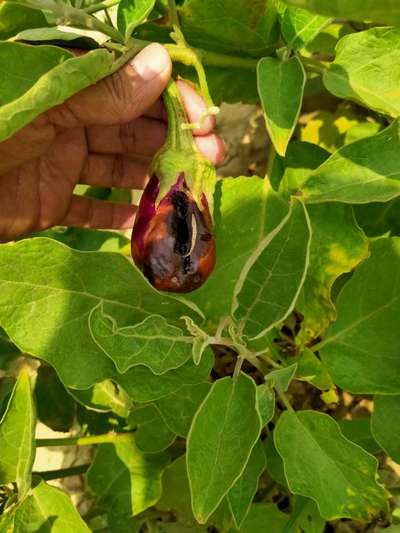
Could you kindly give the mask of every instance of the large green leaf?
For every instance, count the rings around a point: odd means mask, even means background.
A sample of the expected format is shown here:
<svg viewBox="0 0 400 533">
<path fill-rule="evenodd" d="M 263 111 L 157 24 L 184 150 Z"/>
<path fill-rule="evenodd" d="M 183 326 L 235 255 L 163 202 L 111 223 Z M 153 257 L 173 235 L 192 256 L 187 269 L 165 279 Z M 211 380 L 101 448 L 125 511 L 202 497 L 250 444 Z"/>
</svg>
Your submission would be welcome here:
<svg viewBox="0 0 400 533">
<path fill-rule="evenodd" d="M 155 0 L 121 0 L 118 5 L 117 22 L 119 31 L 128 38 L 130 37 L 135 28 L 145 21 L 151 12 L 155 4 Z"/>
<path fill-rule="evenodd" d="M 270 57 L 262 58 L 258 64 L 257 72 L 258 78 L 258 89 L 265 116 L 266 126 L 272 142 L 278 154 L 284 157 L 289 142 L 295 128 L 299 115 L 301 107 L 306 79 L 306 75 L 301 62 L 295 55 L 291 58 L 284 61 Z"/>
<path fill-rule="evenodd" d="M 316 13 L 341 19 L 347 19 L 359 21 L 371 21 L 393 25 L 400 25 L 400 5 L 392 0 L 283 0 L 288 4 L 304 8 Z"/>
<path fill-rule="evenodd" d="M 398 329 L 400 325 L 400 238 L 379 239 L 371 245 L 371 255 L 356 271 L 351 279 L 346 283 L 337 300 L 337 321 L 330 327 L 326 338 L 322 343 L 320 353 L 323 361 L 336 383 L 347 391 L 362 393 L 386 393 L 393 394 L 400 393 L 400 369 Z"/>
<path fill-rule="evenodd" d="M 10 137 L 40 114 L 54 106 L 62 103 L 72 95 L 106 76 L 110 71 L 114 55 L 104 50 L 95 50 L 79 57 L 74 57 L 73 54 L 61 48 L 49 46 L 33 46 L 12 42 L 0 42 L 0 142 Z M 21 78 L 21 71 L 25 73 Z"/>
<path fill-rule="evenodd" d="M 347 439 L 357 444 L 363 448 L 368 452 L 372 454 L 378 453 L 381 449 L 381 448 L 373 436 L 371 429 L 371 424 L 372 420 L 369 418 L 362 418 L 358 419 L 353 419 L 349 420 L 345 419 L 339 421 L 339 425 L 342 432 Z"/>
<path fill-rule="evenodd" d="M 203 311 L 208 321 L 214 324 L 218 323 L 221 317 L 229 315 L 234 287 L 248 258 L 264 237 L 277 227 L 288 212 L 288 204 L 272 190 L 268 180 L 263 180 L 257 177 L 250 178 L 241 177 L 237 178 L 224 178 L 217 187 L 215 205 L 215 231 L 217 238 L 218 261 L 212 275 L 203 287 L 196 291 L 191 298 Z"/>
<path fill-rule="evenodd" d="M 140 402 L 154 401 L 177 392 L 183 387 L 189 385 L 195 385 L 204 382 L 208 377 L 214 362 L 213 352 L 208 348 L 202 357 L 199 365 L 195 365 L 191 358 L 183 365 L 177 369 L 169 371 L 162 375 L 154 375 L 149 368 L 141 365 L 133 367 L 124 374 L 116 374 L 113 379 L 122 386 L 132 399 L 133 401 Z"/>
<path fill-rule="evenodd" d="M 252 451 L 247 464 L 242 474 L 230 490 L 227 496 L 230 508 L 237 526 L 239 530 L 248 513 L 255 494 L 258 488 L 258 484 L 259 478 L 266 466 L 266 459 L 262 443 L 259 440 Z"/>
<path fill-rule="evenodd" d="M 8 403 L 7 409 L 0 423 L 0 485 L 16 482 L 18 487 L 19 498 L 23 498 L 27 493 L 31 484 L 31 471 L 35 455 L 34 440 L 36 423 L 35 408 L 33 400 L 29 376 L 27 372 L 23 371 L 20 375 L 16 383 Z"/>
<path fill-rule="evenodd" d="M 41 532 L 46 533 L 51 531 L 51 533 L 88 533 L 91 531 L 82 519 L 69 498 L 66 494 L 57 488 L 49 485 L 42 481 L 37 481 L 37 483 L 26 498 L 16 510 L 14 521 L 14 533 L 36 533 Z"/>
<path fill-rule="evenodd" d="M 368 242 L 362 231 L 357 226 L 351 206 L 335 203 L 308 206 L 307 210 L 309 214 L 312 230 L 312 238 L 309 267 L 304 285 L 296 307 L 304 317 L 296 342 L 301 345 L 305 345 L 311 340 L 322 334 L 336 317 L 335 307 L 331 299 L 331 289 L 334 283 L 339 276 L 354 269 L 368 254 Z"/>
<path fill-rule="evenodd" d="M 400 123 L 397 119 L 393 124 L 378 134 L 365 138 L 343 147 L 336 152 L 324 163 L 312 173 L 302 189 L 303 199 L 308 203 L 334 201 L 357 204 L 390 200 L 400 194 L 400 159 L 398 155 L 400 148 Z"/>
<path fill-rule="evenodd" d="M 283 36 L 288 46 L 294 49 L 301 49 L 314 39 L 322 29 L 326 27 L 331 22 L 330 18 L 325 17 L 313 14 L 308 11 L 301 8 L 291 7 L 287 7 L 282 14 L 281 29 Z"/>
<path fill-rule="evenodd" d="M 94 341 L 115 364 L 119 372 L 123 373 L 133 366 L 140 365 L 147 366 L 154 374 L 161 374 L 178 367 L 185 363 L 192 354 L 192 337 L 184 335 L 182 329 L 171 325 L 161 315 L 150 315 L 141 322 L 133 326 L 127 326 L 119 328 L 112 316 L 105 314 L 101 305 L 92 310 L 89 319 L 89 326 Z"/>
<path fill-rule="evenodd" d="M 269 531 L 272 533 L 283 533 L 284 529 L 288 522 L 289 516 L 278 509 L 276 505 L 272 503 L 254 503 L 251 507 L 249 512 L 240 530 L 240 533 L 258 533 L 265 530 L 267 525 Z"/>
<path fill-rule="evenodd" d="M 238 53 L 243 55 L 260 56 L 271 50 L 271 46 L 277 41 L 277 15 L 274 6 L 267 0 L 187 0 L 180 10 L 180 15 L 183 31 L 187 39 L 192 45 L 211 50 L 225 52 L 229 54 Z"/>
<path fill-rule="evenodd" d="M 242 373 L 234 379 L 227 377 L 216 381 L 195 416 L 187 442 L 187 457 L 188 473 L 192 497 L 193 512 L 197 520 L 201 523 L 205 523 L 243 472 L 249 459 L 251 451 L 258 439 L 261 427 L 261 422 L 256 403 L 256 387 L 254 381 Z"/>
<path fill-rule="evenodd" d="M 346 517 L 356 519 L 368 520 L 386 507 L 384 488 L 377 483 L 377 460 L 359 447 L 346 439 L 341 432 L 337 423 L 328 415 L 312 411 L 285 411 L 279 420 L 274 433 L 276 447 L 284 462 L 285 472 L 291 492 L 312 498 L 317 502 L 321 515 L 328 520 Z M 292 445 L 301 442 L 301 446 Z"/>
<path fill-rule="evenodd" d="M 122 515 L 130 516 L 138 514 L 156 503 L 161 494 L 161 479 L 162 473 L 168 462 L 168 457 L 165 453 L 144 454 L 136 447 L 134 439 L 131 435 L 120 436 L 113 444 L 101 444 L 98 448 L 94 461 L 88 471 L 87 476 L 88 484 L 95 497 L 95 504 L 98 508 L 117 516 Z"/>
<path fill-rule="evenodd" d="M 170 446 L 175 439 L 176 435 L 166 424 L 156 406 L 152 404 L 143 405 L 132 411 L 128 419 L 129 425 L 136 428 L 135 435 L 135 443 L 139 450 L 146 453 L 150 453 L 161 452 Z"/>
<path fill-rule="evenodd" d="M 157 400 L 156 405 L 167 425 L 174 433 L 182 437 L 186 437 L 189 432 L 192 423 L 193 417 L 209 391 L 211 384 L 207 383 L 198 383 L 200 384 L 182 386 L 180 389 L 173 393 Z"/>
<path fill-rule="evenodd" d="M 42 12 L 31 8 L 6 1 L 0 5 L 0 40 L 5 40 L 16 35 L 18 33 L 26 29 L 39 28 L 45 27 L 47 24 L 46 18 Z"/>
<path fill-rule="evenodd" d="M 265 237 L 250 256 L 245 264 L 235 288 L 232 311 L 239 323 L 240 331 L 249 337 L 260 337 L 285 318 L 292 310 L 303 284 L 308 266 L 309 252 L 311 233 L 308 216 L 301 202 L 294 200 L 290 211 L 281 224 Z"/>
<path fill-rule="evenodd" d="M 86 35 L 82 35 L 78 33 L 63 31 L 57 28 L 37 27 L 39 28 L 27 29 L 16 34 L 12 40 L 40 44 L 49 44 L 62 45 L 65 47 L 69 46 L 72 48 L 93 49 L 98 47 L 98 43 L 92 38 Z"/>
<path fill-rule="evenodd" d="M 64 384 L 76 388 L 86 388 L 101 380 L 111 377 L 115 372 L 113 363 L 92 339 L 89 326 L 90 312 L 102 302 L 106 313 L 114 316 L 121 325 L 138 323 L 148 316 L 159 311 L 161 305 L 164 317 L 177 317 L 186 312 L 186 308 L 170 297 L 161 295 L 155 291 L 125 257 L 116 253 L 75 251 L 53 240 L 36 238 L 11 245 L 0 246 L 0 283 L 2 294 L 0 305 L 0 323 L 19 348 L 45 360 L 55 367 Z"/>
<path fill-rule="evenodd" d="M 335 95 L 341 98 L 353 100 L 360 104 L 379 112 L 395 117 L 400 116 L 400 92 L 398 88 L 400 81 L 400 67 L 398 59 L 400 51 L 400 30 L 391 28 L 373 28 L 367 31 L 352 34 L 346 36 L 340 40 L 336 50 L 336 57 L 334 62 L 324 74 L 324 83 L 327 89 Z"/>
<path fill-rule="evenodd" d="M 396 462 L 400 464 L 400 436 L 399 432 L 400 422 L 400 394 L 393 396 L 376 396 L 374 400 L 374 408 L 371 421 L 371 427 L 372 433 L 375 439 L 390 457 Z"/>
</svg>

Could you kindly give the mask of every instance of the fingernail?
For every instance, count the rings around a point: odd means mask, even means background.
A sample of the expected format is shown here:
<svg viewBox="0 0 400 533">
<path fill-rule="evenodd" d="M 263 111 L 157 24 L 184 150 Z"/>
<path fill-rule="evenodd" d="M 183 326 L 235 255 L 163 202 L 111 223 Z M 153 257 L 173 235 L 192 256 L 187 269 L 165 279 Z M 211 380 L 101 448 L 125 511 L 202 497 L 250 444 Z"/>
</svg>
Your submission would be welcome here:
<svg viewBox="0 0 400 533">
<path fill-rule="evenodd" d="M 171 62 L 169 55 L 163 46 L 157 43 L 153 43 L 145 48 L 137 55 L 135 57 L 131 63 L 132 66 L 144 81 L 150 81 L 164 72 L 165 70 L 170 68 Z"/>
</svg>

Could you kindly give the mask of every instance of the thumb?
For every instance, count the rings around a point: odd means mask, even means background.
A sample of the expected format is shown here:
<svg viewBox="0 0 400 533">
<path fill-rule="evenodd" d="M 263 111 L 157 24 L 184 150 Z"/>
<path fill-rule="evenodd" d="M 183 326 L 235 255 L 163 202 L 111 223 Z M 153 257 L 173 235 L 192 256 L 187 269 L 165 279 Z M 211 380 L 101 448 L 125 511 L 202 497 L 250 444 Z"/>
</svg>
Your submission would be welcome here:
<svg viewBox="0 0 400 533">
<path fill-rule="evenodd" d="M 71 127 L 95 125 L 110 125 L 128 122 L 142 115 L 160 96 L 171 76 L 172 64 L 168 53 L 162 45 L 154 43 L 144 49 L 128 64 L 115 73 L 69 98 L 65 103 L 52 109 L 48 113 L 51 122 L 62 127 Z"/>
</svg>

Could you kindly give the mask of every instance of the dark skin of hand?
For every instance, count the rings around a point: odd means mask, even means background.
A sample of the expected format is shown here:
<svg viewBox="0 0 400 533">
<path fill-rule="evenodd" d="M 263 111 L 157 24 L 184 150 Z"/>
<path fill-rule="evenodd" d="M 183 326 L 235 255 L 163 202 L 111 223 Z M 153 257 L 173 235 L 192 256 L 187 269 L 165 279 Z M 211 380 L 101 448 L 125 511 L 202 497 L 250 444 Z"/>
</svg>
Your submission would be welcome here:
<svg viewBox="0 0 400 533">
<path fill-rule="evenodd" d="M 56 225 L 110 229 L 132 228 L 136 210 L 134 205 L 109 202 L 74 195 L 73 190 L 78 183 L 96 186 L 142 189 L 148 181 L 149 166 L 154 155 L 165 141 L 167 129 L 166 116 L 160 96 L 171 75 L 171 61 L 165 49 L 156 43 L 141 52 L 132 62 L 113 75 L 73 96 L 63 104 L 44 113 L 15 135 L 0 144 L 0 242 L 6 242 Z M 214 119 L 209 116 L 194 133 L 199 149 L 215 164 L 221 163 L 225 156 L 224 145 L 220 138 L 213 134 Z M 205 109 L 205 104 L 193 88 L 180 81 L 178 85 L 190 122 L 197 122 Z"/>
</svg>

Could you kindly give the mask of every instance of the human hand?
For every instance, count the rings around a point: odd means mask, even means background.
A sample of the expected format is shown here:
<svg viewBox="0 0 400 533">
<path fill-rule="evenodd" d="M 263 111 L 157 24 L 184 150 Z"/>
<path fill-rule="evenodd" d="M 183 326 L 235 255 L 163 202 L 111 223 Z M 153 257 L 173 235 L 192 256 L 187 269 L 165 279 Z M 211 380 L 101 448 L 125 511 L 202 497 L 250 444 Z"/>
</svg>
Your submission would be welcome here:
<svg viewBox="0 0 400 533">
<path fill-rule="evenodd" d="M 152 44 L 138 54 L 131 63 L 116 73 L 75 95 L 65 102 L 41 115 L 11 138 L 0 144 L 0 241 L 4 242 L 57 225 L 97 228 L 120 229 L 132 227 L 136 209 L 134 205 L 102 201 L 72 194 L 77 183 L 97 186 L 142 189 L 147 183 L 149 166 L 154 154 L 164 144 L 167 129 L 165 112 L 160 96 L 171 75 L 171 60 L 162 45 Z M 193 131 L 199 148 L 215 165 L 224 160 L 224 145 L 220 138 L 211 133 L 215 124 L 213 117 L 208 117 L 200 129 Z M 177 82 L 190 120 L 197 123 L 205 108 L 203 100 L 188 84 Z"/>
</svg>

